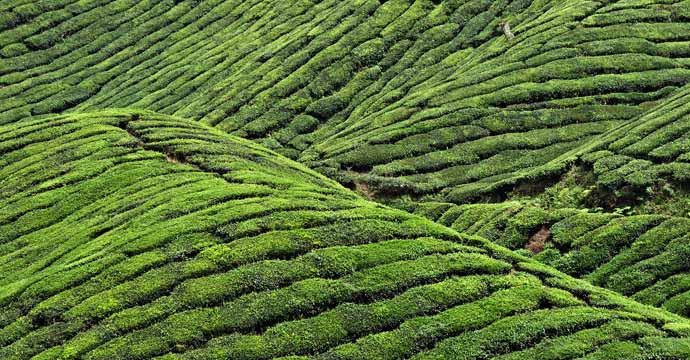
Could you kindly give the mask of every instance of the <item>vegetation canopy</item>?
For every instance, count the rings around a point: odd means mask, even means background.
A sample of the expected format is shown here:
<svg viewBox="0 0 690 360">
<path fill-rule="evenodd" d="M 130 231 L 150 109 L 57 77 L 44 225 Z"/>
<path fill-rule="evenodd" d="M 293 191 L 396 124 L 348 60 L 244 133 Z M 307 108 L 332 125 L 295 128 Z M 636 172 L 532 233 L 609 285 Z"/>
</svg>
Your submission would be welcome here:
<svg viewBox="0 0 690 360">
<path fill-rule="evenodd" d="M 0 359 L 503 359 L 690 359 L 690 0 L 167 0 L 0 0 Z"/>
</svg>

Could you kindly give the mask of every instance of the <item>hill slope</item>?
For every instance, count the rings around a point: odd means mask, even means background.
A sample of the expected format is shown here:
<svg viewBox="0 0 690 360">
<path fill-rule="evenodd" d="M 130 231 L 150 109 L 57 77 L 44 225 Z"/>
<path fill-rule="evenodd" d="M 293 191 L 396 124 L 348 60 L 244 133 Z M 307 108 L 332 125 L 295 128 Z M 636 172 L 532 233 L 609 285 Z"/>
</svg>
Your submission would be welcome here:
<svg viewBox="0 0 690 360">
<path fill-rule="evenodd" d="M 537 253 L 536 259 L 571 275 L 583 278 L 594 284 L 617 291 L 639 301 L 685 315 L 690 315 L 689 301 L 690 289 L 687 283 L 690 266 L 687 262 L 690 225 L 690 219 L 657 215 L 642 215 L 626 216 L 610 213 L 594 213 L 578 209 L 547 209 L 518 202 L 509 202 L 499 204 L 443 205 L 419 207 L 418 212 L 463 233 L 478 235 L 515 250 L 528 248 Z"/>
<path fill-rule="evenodd" d="M 5 359 L 432 359 L 690 359 L 690 219 L 690 118 L 690 0 L 497 0 L 246 0 L 0 0 L 0 358 Z M 500 24 L 509 24 L 514 36 L 502 33 Z M 379 200 L 411 211 L 392 208 L 369 200 Z"/>
<path fill-rule="evenodd" d="M 43 118 L 0 127 L 0 196 L 2 200 L 0 260 L 0 353 L 3 358 L 31 358 L 141 359 L 153 357 L 194 359 L 231 358 L 263 359 L 292 355 L 332 359 L 391 358 L 540 358 L 544 356 L 604 358 L 629 353 L 641 359 L 690 357 L 690 321 L 635 302 L 570 277 L 476 237 L 468 237 L 430 221 L 365 200 L 311 170 L 259 146 L 192 121 L 139 111 L 105 111 Z"/>
<path fill-rule="evenodd" d="M 0 3 L 0 123 L 9 123 L 30 116 L 71 110 L 84 111 L 115 107 L 136 107 L 198 120 L 266 145 L 346 183 L 359 182 L 382 194 L 430 195 L 460 203 L 483 197 L 493 197 L 525 178 L 542 178 L 563 171 L 571 157 L 570 152 L 601 134 L 638 116 L 690 81 L 688 54 L 690 4 L 686 1 L 485 1 L 377 0 L 319 1 L 134 1 L 128 0 L 76 2 L 7 0 Z M 508 42 L 500 32 L 499 23 L 508 21 L 516 36 Z"/>
<path fill-rule="evenodd" d="M 597 139 L 589 147 L 589 152 L 581 157 L 583 162 L 591 166 L 597 179 L 597 184 L 602 188 L 612 192 L 619 191 L 618 197 L 624 197 L 625 193 L 640 193 L 651 187 L 659 187 L 669 182 L 687 190 L 690 177 L 690 85 L 682 88 L 671 97 L 639 118 Z"/>
</svg>

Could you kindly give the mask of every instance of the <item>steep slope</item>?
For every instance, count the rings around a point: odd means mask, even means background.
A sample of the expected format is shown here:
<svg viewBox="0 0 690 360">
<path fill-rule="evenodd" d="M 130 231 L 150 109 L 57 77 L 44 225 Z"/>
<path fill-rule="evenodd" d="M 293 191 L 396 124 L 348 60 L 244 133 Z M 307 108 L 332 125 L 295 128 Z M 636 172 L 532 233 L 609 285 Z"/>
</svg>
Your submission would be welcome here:
<svg viewBox="0 0 690 360">
<path fill-rule="evenodd" d="M 536 259 L 571 275 L 619 292 L 636 300 L 684 315 L 690 315 L 690 287 L 688 283 L 690 230 L 688 184 L 690 173 L 689 136 L 690 87 L 686 86 L 639 117 L 600 136 L 572 153 L 573 163 L 578 163 L 576 180 L 565 177 L 569 184 L 555 186 L 556 191 L 573 191 L 570 187 L 581 186 L 577 196 L 587 193 L 585 202 L 601 204 L 619 210 L 634 209 L 640 214 L 631 216 L 570 208 L 542 207 L 530 200 L 488 204 L 457 205 L 446 203 L 417 204 L 415 212 L 464 233 L 480 235 L 511 249 L 529 249 L 537 253 Z M 672 211 L 677 217 L 658 215 L 655 211 Z"/>
<path fill-rule="evenodd" d="M 611 213 L 593 213 L 585 210 L 571 209 L 548 210 L 519 202 L 508 202 L 497 204 L 473 204 L 469 205 L 431 204 L 419 206 L 417 213 L 433 219 L 460 232 L 482 236 L 500 245 L 513 249 L 523 249 L 522 253 L 530 253 L 525 248 L 535 252 L 534 258 L 573 276 L 582 278 L 594 284 L 614 290 L 643 303 L 661 307 L 686 316 L 690 314 L 690 229 L 690 218 L 653 215 L 641 215 L 627 216 Z"/>
<path fill-rule="evenodd" d="M 599 186 L 607 191 L 644 192 L 646 188 L 663 186 L 666 181 L 678 187 L 687 189 L 690 178 L 690 86 L 686 86 L 661 104 L 634 121 L 606 134 L 588 146 L 589 152 L 582 156 L 582 161 L 592 167 Z"/>
<path fill-rule="evenodd" d="M 640 304 L 568 276 L 477 237 L 469 237 L 425 219 L 362 199 L 327 178 L 264 148 L 193 121 L 145 112 L 115 110 L 26 120 L 12 125 L 0 126 L 0 235 L 0 356 L 4 359 L 115 359 L 143 359 L 158 356 L 168 359 L 263 359 L 293 355 L 329 359 L 460 358 L 464 359 L 517 358 L 605 358 L 627 354 L 633 359 L 690 357 L 690 322 L 684 318 Z"/>
<path fill-rule="evenodd" d="M 469 202 L 485 195 L 493 200 L 517 182 L 538 179 L 563 172 L 579 148 L 603 133 L 639 115 L 687 82 L 687 45 L 683 30 L 687 1 L 671 5 L 653 5 L 648 2 L 565 2 L 532 2 L 531 6 L 544 5 L 535 14 L 529 11 L 503 16 L 504 21 L 510 21 L 517 36 L 509 42 L 493 29 L 500 20 L 495 18 L 485 30 L 495 34 L 462 57 L 456 67 L 444 68 L 445 64 L 420 71 L 429 79 L 414 85 L 398 100 L 367 113 L 353 113 L 344 124 L 333 125 L 342 130 L 313 147 L 328 159 L 320 165 L 368 171 L 367 175 L 354 175 L 355 179 L 375 184 L 384 193 L 410 192 L 456 202 Z"/>
<path fill-rule="evenodd" d="M 638 116 L 689 81 L 690 2 L 686 1 L 509 1 L 354 0 L 234 1 L 230 0 L 140 1 L 43 1 L 5 0 L 0 3 L 0 123 L 9 123 L 32 115 L 122 107 L 136 107 L 198 120 L 264 144 L 346 183 L 362 183 L 378 194 L 429 195 L 461 203 L 480 197 L 494 197 L 517 182 L 560 173 L 572 158 L 572 152 L 593 138 Z M 505 40 L 498 25 L 509 21 L 516 38 Z"/>
</svg>

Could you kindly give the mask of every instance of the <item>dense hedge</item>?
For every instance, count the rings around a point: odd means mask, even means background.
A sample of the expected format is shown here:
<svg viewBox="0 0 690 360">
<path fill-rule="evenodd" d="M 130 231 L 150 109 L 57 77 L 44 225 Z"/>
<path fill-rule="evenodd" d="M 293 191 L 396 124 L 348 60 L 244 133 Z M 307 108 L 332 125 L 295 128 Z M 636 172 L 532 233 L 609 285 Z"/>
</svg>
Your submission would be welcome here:
<svg viewBox="0 0 690 360">
<path fill-rule="evenodd" d="M 593 191 L 610 207 L 663 193 L 672 198 L 690 180 L 690 38 L 690 5 L 687 1 L 291 0 L 87 0 L 0 0 L 0 359 L 226 359 L 337 359 L 462 358 L 533 359 L 690 358 L 690 309 L 690 223 L 686 216 L 636 215 L 539 206 L 527 201 L 505 201 L 513 188 L 537 192 L 575 164 L 590 171 Z M 416 215 L 363 199 L 393 200 Z M 501 22 L 509 22 L 516 37 L 508 39 L 500 30 Z"/>
<path fill-rule="evenodd" d="M 417 0 L 280 1 L 276 0 L 92 1 L 60 1 L 8 1 L 0 7 L 0 124 L 11 123 L 30 116 L 110 108 L 133 107 L 196 119 L 257 142 L 327 174 L 337 174 L 344 183 L 364 183 L 378 195 L 427 195 L 443 201 L 467 202 L 502 191 L 525 179 L 541 179 L 562 171 L 577 148 L 643 113 L 690 81 L 687 40 L 681 34 L 687 31 L 687 3 L 620 5 L 615 3 L 572 0 L 567 5 L 545 1 L 445 1 Z M 671 136 L 687 130 L 680 124 L 663 136 L 669 143 L 651 139 L 630 152 L 652 151 L 653 158 L 688 158 L 686 141 Z M 517 37 L 507 42 L 498 26 L 508 20 Z M 653 169 L 666 175 L 686 172 L 684 165 Z M 644 174 L 632 181 L 645 182 L 652 175 Z M 479 170 L 463 177 L 469 166 Z M 514 157 L 525 158 L 521 163 L 512 163 Z"/>
<path fill-rule="evenodd" d="M 690 87 L 686 86 L 674 93 L 668 100 L 646 113 L 638 119 L 596 140 L 592 146 L 592 150 L 582 155 L 582 161 L 592 167 L 597 176 L 597 184 L 606 191 L 613 192 L 643 193 L 649 189 L 661 187 L 668 183 L 677 184 L 683 188 L 690 176 L 690 139 L 688 135 L 690 128 L 688 100 L 690 100 Z"/>
<path fill-rule="evenodd" d="M 608 352 L 611 345 L 622 342 L 651 353 L 681 349 L 687 341 L 683 334 L 690 325 L 685 318 L 640 304 L 565 275 L 480 238 L 466 236 L 438 223 L 365 200 L 321 175 L 260 146 L 195 122 L 148 112 L 113 110 L 93 113 L 38 118 L 0 127 L 0 227 L 0 357 L 10 359 L 70 359 L 227 358 L 266 359 L 284 356 L 327 358 L 358 358 L 525 356 L 568 343 L 568 355 L 582 355 L 585 341 L 592 351 Z"/>
<path fill-rule="evenodd" d="M 579 209 L 547 209 L 514 201 L 505 203 L 489 204 L 419 206 L 415 212 L 461 232 L 482 236 L 496 243 L 529 255 L 542 262 L 571 275 L 585 279 L 592 283 L 621 293 L 639 301 L 685 315 L 690 314 L 687 299 L 690 294 L 690 266 L 686 260 L 689 253 L 687 247 L 690 222 L 688 218 L 652 215 L 638 215 L 624 216 L 620 214 L 591 212 Z M 531 238 L 539 231 L 547 228 L 548 234 L 544 248 L 533 254 L 527 250 Z"/>
</svg>

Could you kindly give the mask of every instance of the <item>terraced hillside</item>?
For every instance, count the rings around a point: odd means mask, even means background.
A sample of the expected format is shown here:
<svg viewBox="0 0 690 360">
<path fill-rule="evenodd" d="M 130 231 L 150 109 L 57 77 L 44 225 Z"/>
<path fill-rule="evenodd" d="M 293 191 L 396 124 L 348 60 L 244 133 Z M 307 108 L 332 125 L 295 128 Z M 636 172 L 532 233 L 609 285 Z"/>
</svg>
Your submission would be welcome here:
<svg viewBox="0 0 690 360">
<path fill-rule="evenodd" d="M 637 119 L 599 138 L 589 146 L 587 153 L 583 154 L 582 161 L 592 167 L 597 179 L 597 184 L 600 188 L 615 192 L 622 198 L 626 193 L 638 193 L 649 187 L 659 187 L 662 180 L 687 190 L 690 177 L 690 86 L 686 86 L 660 105 Z"/>
<path fill-rule="evenodd" d="M 347 184 L 365 184 L 372 194 L 428 196 L 458 202 L 497 197 L 507 188 L 524 179 L 540 178 L 563 171 L 575 150 L 597 136 L 640 115 L 690 81 L 689 1 L 611 1 L 367 0 L 140 1 L 6 0 L 0 2 L 0 123 L 10 123 L 33 115 L 123 107 L 147 109 L 197 120 L 259 142 Z M 498 28 L 501 22 L 509 22 L 516 37 L 508 41 Z"/>
<path fill-rule="evenodd" d="M 594 213 L 586 210 L 572 209 L 547 210 L 540 207 L 517 202 L 462 205 L 440 204 L 419 206 L 418 212 L 460 232 L 484 237 L 496 243 L 529 255 L 535 254 L 534 258 L 561 271 L 626 295 L 638 301 L 663 308 L 686 316 L 690 315 L 690 227 L 690 220 L 686 217 L 672 217 L 657 215 L 639 215 L 627 216 L 611 213 Z"/>
<path fill-rule="evenodd" d="M 490 204 L 455 205 L 448 203 L 430 203 L 417 205 L 417 213 L 464 233 L 480 235 L 512 249 L 529 249 L 538 254 L 535 258 L 571 275 L 583 278 L 597 285 L 612 289 L 639 301 L 690 316 L 690 287 L 687 282 L 690 265 L 687 247 L 690 240 L 688 181 L 690 174 L 688 105 L 690 101 L 690 87 L 684 86 L 669 98 L 636 119 L 598 137 L 573 153 L 575 161 L 586 172 L 565 185 L 556 186 L 556 191 L 573 192 L 572 187 L 584 186 L 575 197 L 589 192 L 584 202 L 595 203 L 624 210 L 631 206 L 640 208 L 634 217 L 611 213 L 601 213 L 549 205 L 545 207 L 530 205 L 531 201 L 518 201 Z M 674 217 L 657 214 L 660 209 L 678 215 Z"/>
<path fill-rule="evenodd" d="M 467 359 L 568 358 L 609 359 L 629 354 L 641 359 L 677 359 L 690 357 L 690 321 L 654 307 L 645 306 L 556 271 L 478 237 L 467 236 L 423 218 L 362 199 L 331 180 L 262 147 L 199 123 L 149 112 L 113 111 L 38 118 L 0 127 L 0 235 L 0 356 L 4 359 L 144 359 L 159 356 L 166 359 L 266 359 L 275 357 L 340 359 L 457 358 Z"/>
<path fill-rule="evenodd" d="M 690 0 L 0 0 L 0 359 L 521 359 L 690 359 Z"/>
</svg>

